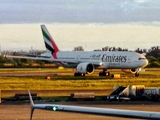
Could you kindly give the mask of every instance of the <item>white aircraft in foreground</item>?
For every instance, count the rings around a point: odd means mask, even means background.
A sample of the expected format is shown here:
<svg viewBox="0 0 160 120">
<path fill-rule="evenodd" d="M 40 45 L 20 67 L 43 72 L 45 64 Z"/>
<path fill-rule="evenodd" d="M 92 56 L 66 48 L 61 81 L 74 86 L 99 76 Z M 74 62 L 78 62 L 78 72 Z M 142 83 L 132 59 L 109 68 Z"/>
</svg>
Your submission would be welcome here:
<svg viewBox="0 0 160 120">
<path fill-rule="evenodd" d="M 71 112 L 79 113 L 92 114 L 96 115 L 111 116 L 125 117 L 132 118 L 146 119 L 153 120 L 160 120 L 160 112 L 146 111 L 130 110 L 114 109 L 104 108 L 88 107 L 74 106 L 66 105 L 50 104 L 34 104 L 30 91 L 28 90 L 31 106 L 31 109 L 30 120 L 32 120 L 32 118 L 34 110 L 35 109 L 49 110 L 54 111 Z"/>
<path fill-rule="evenodd" d="M 143 68 L 148 65 L 148 61 L 144 55 L 135 52 L 123 51 L 60 51 L 58 47 L 53 39 L 45 26 L 46 25 L 41 25 L 42 32 L 44 40 L 44 41 L 47 51 L 46 53 L 38 57 L 32 57 L 8 56 L 6 57 L 19 58 L 31 59 L 40 60 L 45 60 L 58 63 L 59 64 L 65 67 L 74 68 L 76 68 L 77 71 L 74 74 L 74 76 L 85 76 L 85 74 L 91 74 L 93 73 L 95 69 L 103 69 L 103 71 L 101 72 L 99 72 L 99 76 L 103 76 L 110 75 L 110 72 L 107 72 L 107 69 L 122 69 L 122 71 L 135 74 L 135 76 L 139 76 L 139 72 L 141 71 L 141 68 Z"/>
</svg>

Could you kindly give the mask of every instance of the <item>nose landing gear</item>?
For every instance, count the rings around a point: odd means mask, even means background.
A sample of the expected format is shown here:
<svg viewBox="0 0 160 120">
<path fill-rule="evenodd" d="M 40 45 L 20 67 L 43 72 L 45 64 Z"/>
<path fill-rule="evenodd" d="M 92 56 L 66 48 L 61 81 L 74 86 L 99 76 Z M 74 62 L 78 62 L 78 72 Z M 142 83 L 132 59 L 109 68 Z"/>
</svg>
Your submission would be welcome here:
<svg viewBox="0 0 160 120">
<path fill-rule="evenodd" d="M 135 77 L 138 77 L 139 76 L 139 72 L 136 72 L 135 75 Z"/>
</svg>

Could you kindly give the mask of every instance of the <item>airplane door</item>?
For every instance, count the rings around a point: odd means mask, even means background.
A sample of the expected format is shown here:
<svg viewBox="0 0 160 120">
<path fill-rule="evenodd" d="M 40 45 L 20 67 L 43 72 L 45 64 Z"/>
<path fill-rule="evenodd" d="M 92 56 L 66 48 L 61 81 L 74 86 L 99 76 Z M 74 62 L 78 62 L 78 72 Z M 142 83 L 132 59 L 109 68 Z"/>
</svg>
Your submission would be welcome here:
<svg viewBox="0 0 160 120">
<path fill-rule="evenodd" d="M 77 55 L 77 59 L 76 57 L 77 61 L 80 61 L 80 55 Z"/>
<path fill-rule="evenodd" d="M 130 55 L 128 58 L 128 63 L 132 63 L 131 62 L 132 57 Z"/>
</svg>

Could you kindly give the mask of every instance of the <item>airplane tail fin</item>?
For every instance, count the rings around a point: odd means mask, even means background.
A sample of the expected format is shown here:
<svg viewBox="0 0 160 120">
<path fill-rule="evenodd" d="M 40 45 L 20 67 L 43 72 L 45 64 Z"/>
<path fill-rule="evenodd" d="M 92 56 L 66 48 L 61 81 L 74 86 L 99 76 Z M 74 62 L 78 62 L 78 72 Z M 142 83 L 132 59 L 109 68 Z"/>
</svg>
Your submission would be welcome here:
<svg viewBox="0 0 160 120">
<path fill-rule="evenodd" d="M 45 25 L 41 25 L 41 28 L 42 32 L 45 45 L 45 46 L 47 50 L 48 53 L 49 51 L 52 55 L 54 59 L 57 59 L 57 56 L 56 55 L 59 50 L 59 49 L 54 40 L 48 31 Z"/>
<path fill-rule="evenodd" d="M 29 98 L 30 99 L 31 109 L 30 120 L 32 120 L 32 118 L 34 110 L 34 103 L 31 95 L 30 90 L 28 90 Z"/>
</svg>

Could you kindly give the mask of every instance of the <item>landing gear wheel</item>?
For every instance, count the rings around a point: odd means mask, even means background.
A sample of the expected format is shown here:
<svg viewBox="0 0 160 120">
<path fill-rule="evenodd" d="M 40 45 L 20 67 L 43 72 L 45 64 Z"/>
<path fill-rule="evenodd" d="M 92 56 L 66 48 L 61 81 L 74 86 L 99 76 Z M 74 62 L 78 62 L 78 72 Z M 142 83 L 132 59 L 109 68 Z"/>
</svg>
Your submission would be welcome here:
<svg viewBox="0 0 160 120">
<path fill-rule="evenodd" d="M 75 74 L 74 72 L 74 76 L 85 76 L 85 74 L 80 73 L 76 72 Z"/>
<path fill-rule="evenodd" d="M 81 74 L 81 76 L 85 76 L 85 74 Z"/>
<path fill-rule="evenodd" d="M 106 76 L 110 76 L 110 72 L 108 72 L 107 71 Z"/>
<path fill-rule="evenodd" d="M 139 76 L 139 72 L 136 72 L 135 75 L 135 77 L 138 77 Z"/>
<path fill-rule="evenodd" d="M 102 72 L 99 72 L 99 76 L 102 76 Z"/>
<path fill-rule="evenodd" d="M 99 72 L 99 76 L 110 76 L 110 72 Z"/>
<path fill-rule="evenodd" d="M 81 74 L 77 72 L 73 74 L 75 75 L 73 76 L 81 76 Z"/>
</svg>

